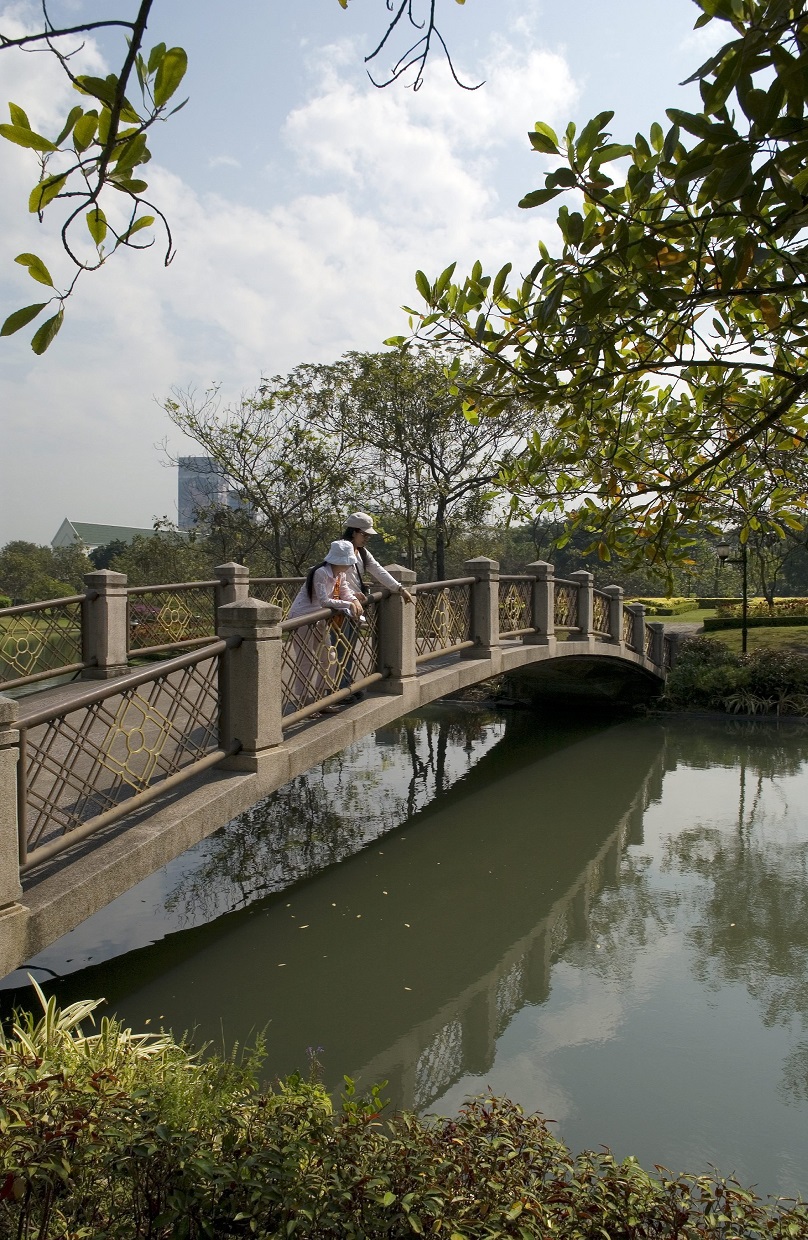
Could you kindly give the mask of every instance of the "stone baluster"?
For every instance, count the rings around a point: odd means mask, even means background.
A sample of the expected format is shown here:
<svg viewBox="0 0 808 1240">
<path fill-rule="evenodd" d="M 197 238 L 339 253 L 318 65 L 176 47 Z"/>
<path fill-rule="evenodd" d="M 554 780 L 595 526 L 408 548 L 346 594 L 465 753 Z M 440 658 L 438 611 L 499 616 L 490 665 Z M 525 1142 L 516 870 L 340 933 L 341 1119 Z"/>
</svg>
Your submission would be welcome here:
<svg viewBox="0 0 808 1240">
<path fill-rule="evenodd" d="M 391 593 L 382 599 L 379 605 L 378 654 L 378 669 L 386 678 L 375 687 L 378 692 L 394 694 L 403 693 L 407 685 L 413 683 L 416 675 L 416 604 L 407 603 L 400 593 Z M 416 573 L 412 570 L 396 564 L 386 565 L 387 571 L 403 586 L 411 590 L 416 580 Z"/>
<path fill-rule="evenodd" d="M 526 573 L 534 577 L 532 592 L 532 622 L 535 633 L 523 639 L 531 643 L 555 646 L 555 589 L 554 564 L 543 561 L 536 561 L 527 565 Z"/>
<path fill-rule="evenodd" d="M 648 627 L 652 634 L 652 638 L 650 654 L 651 661 L 658 666 L 662 667 L 664 663 L 664 637 L 665 627 L 663 622 L 648 622 Z"/>
<path fill-rule="evenodd" d="M 246 771 L 258 771 L 262 757 L 282 742 L 282 608 L 253 598 L 220 606 L 217 615 L 217 630 L 220 638 L 239 637 L 241 644 L 228 649 L 224 656 L 220 688 L 221 710 L 220 744 L 225 748 L 237 743 L 241 749 L 222 763 L 225 768 Z"/>
<path fill-rule="evenodd" d="M 465 575 L 474 577 L 476 582 L 472 585 L 470 638 L 476 643 L 466 653 L 471 657 L 490 656 L 492 651 L 499 649 L 499 562 L 485 557 L 477 557 L 464 562 Z"/>
<path fill-rule="evenodd" d="M 570 579 L 578 585 L 578 627 L 580 631 L 575 639 L 588 640 L 592 635 L 593 607 L 593 586 L 594 578 L 592 574 L 584 570 L 580 570 L 570 574 Z"/>
<path fill-rule="evenodd" d="M 84 580 L 88 596 L 82 605 L 82 660 L 89 665 L 82 672 L 82 679 L 109 679 L 128 671 L 128 653 L 129 639 L 127 605 L 127 575 L 109 570 L 98 570 L 85 575 Z"/>
<path fill-rule="evenodd" d="M 631 614 L 632 618 L 632 631 L 631 646 L 638 654 L 644 654 L 645 642 L 645 620 L 646 608 L 644 604 L 634 603 L 625 605 L 625 610 Z"/>
<path fill-rule="evenodd" d="M 22 894 L 19 865 L 20 848 L 18 832 L 17 773 L 19 754 L 19 732 L 17 728 L 18 703 L 10 698 L 0 695 L 0 976 L 4 976 L 16 968 L 28 955 L 25 936 L 30 912 L 19 903 Z"/>
<path fill-rule="evenodd" d="M 234 562 L 227 562 L 214 568 L 213 573 L 218 581 L 216 588 L 216 610 L 224 606 L 245 601 L 249 596 L 249 568 Z"/>
<path fill-rule="evenodd" d="M 609 597 L 609 633 L 611 641 L 616 644 L 621 644 L 623 640 L 622 628 L 623 624 L 623 598 L 624 592 L 621 586 L 612 585 L 605 588 L 603 592 Z"/>
</svg>

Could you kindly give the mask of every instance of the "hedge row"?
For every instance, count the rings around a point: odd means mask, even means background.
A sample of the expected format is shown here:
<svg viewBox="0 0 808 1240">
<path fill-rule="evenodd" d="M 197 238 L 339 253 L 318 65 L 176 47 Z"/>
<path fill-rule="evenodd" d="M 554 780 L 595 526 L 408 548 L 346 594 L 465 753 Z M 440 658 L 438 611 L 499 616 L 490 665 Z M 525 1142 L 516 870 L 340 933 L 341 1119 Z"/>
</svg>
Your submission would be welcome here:
<svg viewBox="0 0 808 1240">
<path fill-rule="evenodd" d="M 808 615 L 797 616 L 791 615 L 783 616 L 749 616 L 746 622 L 747 628 L 782 627 L 808 627 Z M 702 623 L 704 631 L 711 631 L 737 629 L 743 629 L 743 618 L 735 616 L 718 616 L 705 619 Z"/>
</svg>

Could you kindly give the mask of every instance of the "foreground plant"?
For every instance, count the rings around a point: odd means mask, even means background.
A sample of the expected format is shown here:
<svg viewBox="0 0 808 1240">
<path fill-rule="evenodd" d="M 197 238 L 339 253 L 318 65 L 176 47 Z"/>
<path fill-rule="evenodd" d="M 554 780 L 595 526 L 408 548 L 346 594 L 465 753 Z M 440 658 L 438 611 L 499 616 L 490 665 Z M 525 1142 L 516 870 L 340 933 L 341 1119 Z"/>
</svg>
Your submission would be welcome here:
<svg viewBox="0 0 808 1240">
<path fill-rule="evenodd" d="M 426 1120 L 402 1113 L 382 1122 L 379 1089 L 359 1098 L 348 1079 L 341 1107 L 336 1113 L 320 1084 L 294 1076 L 269 1091 L 258 1089 L 255 1078 L 261 1048 L 246 1064 L 195 1055 L 167 1035 L 137 1035 L 109 1019 L 98 1034 L 81 1030 L 98 1004 L 80 1003 L 61 1011 L 38 990 L 43 1017 L 19 1017 L 0 1043 L 0 1236 L 60 1240 L 102 1236 L 125 1240 L 247 1236 L 329 1238 L 440 1236 L 460 1240 L 505 1237 L 575 1240 L 677 1238 L 683 1240 L 788 1240 L 808 1237 L 808 1211 L 803 1204 L 762 1200 L 733 1181 L 714 1176 L 650 1176 L 631 1158 L 619 1164 L 609 1153 L 572 1155 L 537 1115 L 528 1116 L 510 1101 L 489 1096 L 470 1100 L 455 1118 Z"/>
</svg>

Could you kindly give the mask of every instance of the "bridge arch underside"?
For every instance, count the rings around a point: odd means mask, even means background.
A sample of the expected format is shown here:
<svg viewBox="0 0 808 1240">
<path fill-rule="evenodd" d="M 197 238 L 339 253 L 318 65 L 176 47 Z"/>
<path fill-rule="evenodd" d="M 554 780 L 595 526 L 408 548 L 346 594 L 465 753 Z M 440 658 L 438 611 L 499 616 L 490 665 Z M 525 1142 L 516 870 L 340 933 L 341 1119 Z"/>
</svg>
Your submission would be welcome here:
<svg viewBox="0 0 808 1240">
<path fill-rule="evenodd" d="M 27 874 L 20 905 L 0 925 L 0 979 L 105 905 L 272 792 L 369 733 L 426 704 L 502 674 L 513 674 L 535 682 L 537 699 L 550 700 L 553 692 L 569 701 L 576 688 L 579 702 L 631 700 L 625 695 L 644 692 L 646 697 L 660 690 L 664 682 L 659 670 L 644 656 L 625 647 L 594 640 L 540 643 L 505 642 L 489 651 L 475 649 L 422 664 L 417 675 L 395 685 L 382 681 L 367 699 L 333 717 L 290 729 L 282 743 L 247 759 L 240 754 L 161 797 L 123 821 Z"/>
<path fill-rule="evenodd" d="M 506 680 L 513 697 L 537 706 L 546 705 L 552 709 L 565 702 L 574 708 L 586 703 L 606 708 L 629 707 L 650 701 L 660 693 L 664 683 L 658 673 L 614 655 L 587 653 L 535 663 L 509 674 Z"/>
</svg>

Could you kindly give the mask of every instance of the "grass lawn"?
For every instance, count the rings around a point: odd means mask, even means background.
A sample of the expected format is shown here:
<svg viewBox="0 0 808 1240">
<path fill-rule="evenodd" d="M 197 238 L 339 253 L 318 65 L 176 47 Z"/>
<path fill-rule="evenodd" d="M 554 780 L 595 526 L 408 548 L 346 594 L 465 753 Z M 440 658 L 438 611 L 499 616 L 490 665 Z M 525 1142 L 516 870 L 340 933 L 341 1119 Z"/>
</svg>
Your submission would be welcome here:
<svg viewBox="0 0 808 1240">
<path fill-rule="evenodd" d="M 808 655 L 808 623 L 806 626 L 749 628 L 748 633 L 748 652 L 766 648 L 794 651 Z M 742 632 L 739 628 L 705 633 L 705 637 L 720 640 L 735 653 L 741 653 Z"/>
</svg>

